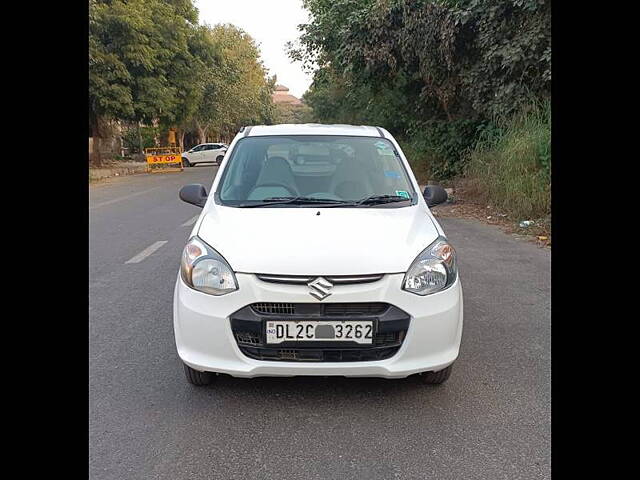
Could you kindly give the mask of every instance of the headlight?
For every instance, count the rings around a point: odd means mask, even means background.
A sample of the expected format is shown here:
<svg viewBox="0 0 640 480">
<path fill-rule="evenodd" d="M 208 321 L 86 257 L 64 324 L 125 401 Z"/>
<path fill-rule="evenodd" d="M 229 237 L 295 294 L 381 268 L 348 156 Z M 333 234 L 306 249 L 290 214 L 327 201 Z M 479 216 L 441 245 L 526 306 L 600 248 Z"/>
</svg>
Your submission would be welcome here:
<svg viewBox="0 0 640 480">
<path fill-rule="evenodd" d="M 403 289 L 412 293 L 424 296 L 443 290 L 452 284 L 455 280 L 457 276 L 457 268 L 454 249 L 444 237 L 440 237 L 419 254 L 410 267 L 405 276 L 403 283 Z"/>
<path fill-rule="evenodd" d="M 218 296 L 229 293 L 238 289 L 235 275 L 226 261 L 220 254 L 197 237 L 192 237 L 184 248 L 181 263 L 181 274 L 183 281 L 193 289 L 209 294 Z"/>
</svg>

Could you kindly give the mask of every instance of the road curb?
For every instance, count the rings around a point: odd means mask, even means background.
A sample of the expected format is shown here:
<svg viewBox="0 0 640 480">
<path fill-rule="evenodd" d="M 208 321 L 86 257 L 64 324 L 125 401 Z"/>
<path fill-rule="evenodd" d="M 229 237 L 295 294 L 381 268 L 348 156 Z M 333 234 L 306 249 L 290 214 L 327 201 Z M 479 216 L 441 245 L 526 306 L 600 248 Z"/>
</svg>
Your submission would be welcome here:
<svg viewBox="0 0 640 480">
<path fill-rule="evenodd" d="M 94 183 L 102 181 L 108 178 L 131 175 L 142 173 L 146 173 L 146 163 L 132 162 L 117 167 L 95 168 L 89 168 L 89 183 Z"/>
</svg>

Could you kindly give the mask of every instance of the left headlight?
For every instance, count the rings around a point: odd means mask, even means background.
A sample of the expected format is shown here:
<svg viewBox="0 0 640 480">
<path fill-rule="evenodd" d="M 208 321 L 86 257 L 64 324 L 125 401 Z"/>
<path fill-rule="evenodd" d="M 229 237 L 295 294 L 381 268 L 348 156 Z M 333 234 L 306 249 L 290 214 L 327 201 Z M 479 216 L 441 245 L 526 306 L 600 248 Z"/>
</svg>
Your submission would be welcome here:
<svg viewBox="0 0 640 480">
<path fill-rule="evenodd" d="M 457 277 L 457 270 L 455 250 L 453 248 L 444 237 L 439 237 L 432 244 L 419 254 L 410 267 L 405 276 L 403 283 L 403 289 L 412 293 L 422 296 L 432 294 L 445 289 L 453 283 Z"/>
<path fill-rule="evenodd" d="M 232 292 L 238 289 L 236 278 L 230 266 L 222 256 L 198 237 L 192 237 L 188 242 L 183 251 L 181 262 L 181 276 L 184 282 L 192 288 L 205 293 L 218 296 Z"/>
</svg>

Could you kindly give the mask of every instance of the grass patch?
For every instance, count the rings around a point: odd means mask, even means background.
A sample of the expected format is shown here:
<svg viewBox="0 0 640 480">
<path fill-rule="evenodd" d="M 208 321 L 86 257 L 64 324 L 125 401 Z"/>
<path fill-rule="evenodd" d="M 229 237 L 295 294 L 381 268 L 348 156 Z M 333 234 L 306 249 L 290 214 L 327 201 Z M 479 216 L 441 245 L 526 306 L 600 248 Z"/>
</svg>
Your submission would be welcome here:
<svg viewBox="0 0 640 480">
<path fill-rule="evenodd" d="M 478 200 L 494 205 L 520 219 L 536 219 L 548 217 L 551 210 L 551 179 L 550 175 L 551 163 L 551 114 L 549 103 L 532 107 L 526 112 L 515 117 L 508 122 L 504 122 L 482 138 L 468 155 L 465 172 L 467 193 Z"/>
</svg>

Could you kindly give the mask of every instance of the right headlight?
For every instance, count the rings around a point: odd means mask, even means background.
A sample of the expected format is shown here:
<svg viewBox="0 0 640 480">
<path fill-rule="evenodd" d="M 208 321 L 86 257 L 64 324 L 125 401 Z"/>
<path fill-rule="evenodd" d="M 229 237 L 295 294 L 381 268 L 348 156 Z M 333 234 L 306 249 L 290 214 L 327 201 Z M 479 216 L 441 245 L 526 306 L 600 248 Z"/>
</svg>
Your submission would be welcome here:
<svg viewBox="0 0 640 480">
<path fill-rule="evenodd" d="M 442 290 L 451 285 L 457 277 L 457 268 L 455 255 L 455 251 L 444 237 L 439 237 L 428 247 L 419 254 L 410 267 L 405 276 L 402 288 L 407 291 L 422 296 L 432 294 Z"/>
<path fill-rule="evenodd" d="M 238 289 L 236 278 L 231 268 L 224 258 L 216 251 L 199 238 L 194 235 L 188 242 L 183 251 L 181 263 L 181 275 L 184 282 L 193 289 L 209 294 L 219 296 L 232 292 Z"/>
</svg>

